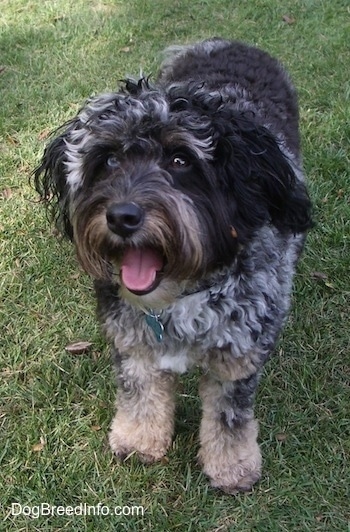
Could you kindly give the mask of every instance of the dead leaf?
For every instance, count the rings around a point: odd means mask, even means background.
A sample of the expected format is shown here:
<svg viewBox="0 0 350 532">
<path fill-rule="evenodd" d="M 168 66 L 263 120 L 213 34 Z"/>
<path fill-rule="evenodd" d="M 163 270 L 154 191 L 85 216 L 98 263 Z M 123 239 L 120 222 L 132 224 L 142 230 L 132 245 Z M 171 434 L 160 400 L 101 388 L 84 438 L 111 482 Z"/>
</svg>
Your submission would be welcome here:
<svg viewBox="0 0 350 532">
<path fill-rule="evenodd" d="M 6 67 L 2 66 L 0 66 L 0 74 L 4 72 L 6 69 Z"/>
<path fill-rule="evenodd" d="M 287 439 L 287 434 L 285 433 L 280 433 L 276 434 L 276 440 L 282 443 L 286 441 Z"/>
<path fill-rule="evenodd" d="M 34 452 L 39 452 L 43 449 L 44 445 L 40 443 L 33 445 L 32 450 Z"/>
<path fill-rule="evenodd" d="M 317 280 L 321 280 L 326 281 L 328 278 L 327 274 L 323 273 L 324 272 L 312 271 L 310 275 L 311 278 Z"/>
<path fill-rule="evenodd" d="M 48 128 L 46 128 L 40 132 L 38 136 L 38 140 L 41 141 L 45 140 L 50 136 L 51 130 Z"/>
<path fill-rule="evenodd" d="M 126 47 L 124 47 L 119 50 L 124 53 L 129 53 L 130 51 L 130 47 L 128 46 Z"/>
<path fill-rule="evenodd" d="M 28 164 L 30 163 L 23 163 L 19 168 L 19 172 L 22 173 L 26 173 L 30 171 L 31 173 L 32 169 L 32 167 Z"/>
<path fill-rule="evenodd" d="M 91 430 L 96 432 L 101 430 L 102 427 L 98 425 L 93 425 L 92 427 L 91 425 Z"/>
<path fill-rule="evenodd" d="M 285 23 L 290 25 L 295 23 L 296 21 L 296 19 L 295 18 L 288 15 L 284 15 L 282 18 Z"/>
<path fill-rule="evenodd" d="M 38 452 L 42 451 L 45 445 L 45 442 L 43 438 L 40 438 L 40 442 L 32 446 L 32 451 L 34 452 Z"/>
<path fill-rule="evenodd" d="M 11 188 L 7 187 L 1 191 L 1 196 L 5 199 L 10 199 L 12 196 L 12 192 Z"/>
<path fill-rule="evenodd" d="M 315 280 L 319 280 L 324 282 L 324 285 L 331 289 L 335 289 L 335 288 L 334 284 L 330 281 L 329 280 L 328 275 L 322 272 L 314 271 L 315 272 L 311 272 L 310 277 Z"/>
<path fill-rule="evenodd" d="M 60 16 L 56 16 L 53 18 L 53 22 L 55 25 L 58 21 L 59 22 L 63 20 L 64 21 L 66 17 L 63 15 L 58 15 Z"/>
<path fill-rule="evenodd" d="M 92 345 L 92 342 L 84 341 L 80 341 L 69 344 L 65 347 L 66 351 L 70 353 L 75 355 L 79 355 L 87 353 Z"/>
<path fill-rule="evenodd" d="M 13 146 L 18 146 L 19 144 L 18 138 L 17 140 L 14 136 L 8 135 L 7 134 L 6 138 L 9 143 Z"/>
<path fill-rule="evenodd" d="M 95 362 L 99 360 L 101 357 L 101 353 L 99 351 L 93 350 L 92 354 L 92 358 Z"/>
</svg>

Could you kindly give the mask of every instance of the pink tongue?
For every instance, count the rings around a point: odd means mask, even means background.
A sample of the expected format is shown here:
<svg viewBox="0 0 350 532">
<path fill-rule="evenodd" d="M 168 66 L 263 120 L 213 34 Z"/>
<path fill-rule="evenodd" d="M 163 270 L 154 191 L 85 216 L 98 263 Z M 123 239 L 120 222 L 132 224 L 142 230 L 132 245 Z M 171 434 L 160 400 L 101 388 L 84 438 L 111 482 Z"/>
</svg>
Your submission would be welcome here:
<svg viewBox="0 0 350 532">
<path fill-rule="evenodd" d="M 161 270 L 163 266 L 163 261 L 161 255 L 154 250 L 147 248 L 140 249 L 132 248 L 128 248 L 123 256 L 121 268 L 121 276 L 123 284 L 132 291 L 144 291 L 150 289 L 154 282 L 155 281 L 157 272 Z"/>
</svg>

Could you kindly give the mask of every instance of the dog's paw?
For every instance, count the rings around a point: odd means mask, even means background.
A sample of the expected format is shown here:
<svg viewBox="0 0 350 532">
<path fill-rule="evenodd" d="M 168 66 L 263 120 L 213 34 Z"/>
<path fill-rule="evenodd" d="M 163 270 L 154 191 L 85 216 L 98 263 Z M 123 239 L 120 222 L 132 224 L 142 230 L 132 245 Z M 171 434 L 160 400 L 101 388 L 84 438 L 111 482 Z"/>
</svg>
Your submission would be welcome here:
<svg viewBox="0 0 350 532">
<path fill-rule="evenodd" d="M 141 426 L 140 424 L 130 422 L 126 423 L 119 419 L 117 415 L 112 424 L 109 436 L 109 441 L 110 447 L 117 459 L 123 461 L 130 456 L 135 455 L 144 463 L 149 464 L 161 460 L 165 455 L 171 443 L 171 434 L 166 434 L 152 427 Z"/>
<path fill-rule="evenodd" d="M 136 455 L 140 461 L 146 464 L 150 464 L 162 460 L 166 454 L 167 450 L 167 447 L 159 447 L 159 443 L 155 442 L 152 446 L 148 448 L 144 445 L 139 445 L 135 442 L 130 442 L 120 441 L 118 437 L 111 433 L 109 436 L 109 441 L 110 447 L 113 452 L 115 457 L 120 461 L 124 461 L 130 457 Z"/>
<path fill-rule="evenodd" d="M 203 471 L 209 478 L 211 486 L 233 495 L 239 492 L 248 492 L 259 479 L 261 475 L 262 458 L 259 446 L 255 439 L 255 433 L 252 439 L 236 439 L 232 438 L 224 440 L 219 438 L 216 441 L 212 440 L 201 446 L 198 456 L 199 461 L 202 465 Z"/>
<path fill-rule="evenodd" d="M 203 469 L 204 472 L 209 478 L 211 486 L 220 490 L 228 494 L 235 495 L 241 492 L 249 492 L 255 483 L 260 479 L 261 473 L 261 459 L 258 463 L 256 460 L 251 460 L 244 463 L 240 462 L 233 464 L 226 464 L 225 469 L 218 470 L 217 465 L 213 467 L 207 464 Z"/>
</svg>

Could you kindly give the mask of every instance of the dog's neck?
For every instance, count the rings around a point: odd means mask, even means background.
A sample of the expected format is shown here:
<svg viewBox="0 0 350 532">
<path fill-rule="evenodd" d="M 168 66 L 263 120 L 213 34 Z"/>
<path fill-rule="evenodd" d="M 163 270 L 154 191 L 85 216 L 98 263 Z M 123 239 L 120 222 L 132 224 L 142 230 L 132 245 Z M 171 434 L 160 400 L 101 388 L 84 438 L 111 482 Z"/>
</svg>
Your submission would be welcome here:
<svg viewBox="0 0 350 532">
<path fill-rule="evenodd" d="M 180 299 L 183 304 L 185 299 L 201 292 L 209 291 L 209 298 L 213 303 L 219 299 L 223 284 L 232 276 L 233 271 L 236 267 L 236 261 L 234 266 L 224 268 L 199 281 L 192 286 L 184 290 L 180 295 L 175 298 L 177 303 Z M 166 325 L 163 316 L 167 313 L 171 314 L 170 309 L 172 305 L 167 308 L 159 310 L 141 307 L 141 309 L 145 316 L 145 320 L 147 324 L 153 332 L 155 337 L 158 342 L 162 342 L 165 334 L 166 334 Z"/>
</svg>

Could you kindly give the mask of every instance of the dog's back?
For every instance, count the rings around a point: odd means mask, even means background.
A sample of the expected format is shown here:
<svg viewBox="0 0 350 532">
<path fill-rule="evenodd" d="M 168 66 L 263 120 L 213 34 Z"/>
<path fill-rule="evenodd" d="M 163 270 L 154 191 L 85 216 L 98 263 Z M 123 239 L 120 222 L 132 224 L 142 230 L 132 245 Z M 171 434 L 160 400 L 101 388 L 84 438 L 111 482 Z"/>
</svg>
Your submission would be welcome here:
<svg viewBox="0 0 350 532">
<path fill-rule="evenodd" d="M 296 155 L 299 153 L 298 114 L 298 105 L 296 92 L 288 74 L 278 60 L 272 57 L 265 51 L 238 41 L 231 41 L 215 38 L 187 46 L 176 46 L 168 48 L 165 52 L 165 59 L 161 67 L 158 80 L 160 84 L 167 86 L 174 83 L 191 82 L 203 83 L 206 90 L 218 91 L 241 111 L 252 111 L 258 124 L 268 127 L 276 136 L 283 133 L 285 142 L 292 153 Z"/>
</svg>

